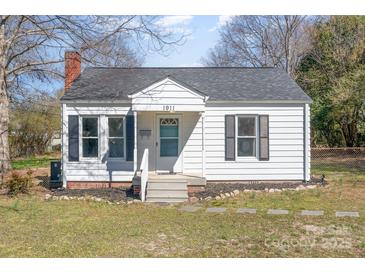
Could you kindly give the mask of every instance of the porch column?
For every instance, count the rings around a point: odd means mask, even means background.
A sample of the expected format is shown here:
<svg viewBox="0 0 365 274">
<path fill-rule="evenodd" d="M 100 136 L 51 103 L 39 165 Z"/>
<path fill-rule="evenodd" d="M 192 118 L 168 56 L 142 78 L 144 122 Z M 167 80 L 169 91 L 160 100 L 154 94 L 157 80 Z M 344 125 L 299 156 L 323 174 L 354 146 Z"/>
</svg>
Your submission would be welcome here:
<svg viewBox="0 0 365 274">
<path fill-rule="evenodd" d="M 202 132 L 202 177 L 205 177 L 205 170 L 206 162 L 205 157 L 206 159 L 205 150 L 205 112 L 202 112 L 201 114 Z"/>
<path fill-rule="evenodd" d="M 133 153 L 134 157 L 133 160 L 134 172 L 138 171 L 137 170 L 137 139 L 138 139 L 137 132 L 137 120 L 138 114 L 137 116 L 137 111 L 135 111 L 133 112 L 134 116 L 134 148 Z"/>
</svg>

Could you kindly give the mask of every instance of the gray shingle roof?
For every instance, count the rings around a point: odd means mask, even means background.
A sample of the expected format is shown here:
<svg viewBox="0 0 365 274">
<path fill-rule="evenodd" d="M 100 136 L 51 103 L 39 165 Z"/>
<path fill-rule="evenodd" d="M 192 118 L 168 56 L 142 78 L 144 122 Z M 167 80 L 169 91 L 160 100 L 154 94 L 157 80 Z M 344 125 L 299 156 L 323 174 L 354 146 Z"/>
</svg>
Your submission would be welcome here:
<svg viewBox="0 0 365 274">
<path fill-rule="evenodd" d="M 94 101 L 129 100 L 128 95 L 140 91 L 155 82 L 163 79 L 169 76 L 186 85 L 209 96 L 209 101 L 240 100 L 254 101 L 283 100 L 310 102 L 311 100 L 297 84 L 283 70 L 275 68 L 230 68 L 208 67 L 195 68 L 86 68 L 62 98 L 62 100 L 87 100 Z"/>
</svg>

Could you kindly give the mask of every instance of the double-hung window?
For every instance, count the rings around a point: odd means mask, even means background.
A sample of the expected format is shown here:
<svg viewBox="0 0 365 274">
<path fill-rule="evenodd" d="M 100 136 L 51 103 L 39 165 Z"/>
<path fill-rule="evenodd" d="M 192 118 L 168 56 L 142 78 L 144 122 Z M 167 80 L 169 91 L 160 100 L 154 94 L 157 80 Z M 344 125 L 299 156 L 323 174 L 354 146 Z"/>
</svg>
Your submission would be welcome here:
<svg viewBox="0 0 365 274">
<path fill-rule="evenodd" d="M 257 116 L 237 116 L 237 133 L 236 137 L 237 145 L 237 157 L 256 157 L 256 150 L 257 128 Z"/>
<path fill-rule="evenodd" d="M 98 126 L 98 117 L 82 117 L 82 137 L 81 135 L 82 141 L 82 157 L 85 158 L 97 158 L 99 154 L 99 144 L 98 131 L 99 133 Z"/>
<path fill-rule="evenodd" d="M 108 141 L 109 157 L 112 158 L 124 158 L 124 117 L 108 117 Z"/>
</svg>

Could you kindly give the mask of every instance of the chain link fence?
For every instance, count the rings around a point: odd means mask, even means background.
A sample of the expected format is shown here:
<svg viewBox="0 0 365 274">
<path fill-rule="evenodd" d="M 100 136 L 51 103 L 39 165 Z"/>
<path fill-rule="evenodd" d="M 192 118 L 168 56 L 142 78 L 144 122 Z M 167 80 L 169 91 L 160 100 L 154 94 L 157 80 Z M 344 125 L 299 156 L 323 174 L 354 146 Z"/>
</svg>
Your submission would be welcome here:
<svg viewBox="0 0 365 274">
<path fill-rule="evenodd" d="M 352 148 L 311 148 L 311 165 L 312 173 L 324 174 L 327 172 L 350 172 L 361 173 L 365 174 L 365 147 L 356 147 Z"/>
</svg>

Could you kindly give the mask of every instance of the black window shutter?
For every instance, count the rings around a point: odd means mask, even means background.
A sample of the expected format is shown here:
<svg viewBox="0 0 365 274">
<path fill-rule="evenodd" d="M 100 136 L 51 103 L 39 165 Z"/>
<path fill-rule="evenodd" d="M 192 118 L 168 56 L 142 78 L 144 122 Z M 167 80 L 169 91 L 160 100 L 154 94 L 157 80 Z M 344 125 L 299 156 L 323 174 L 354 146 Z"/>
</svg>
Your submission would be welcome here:
<svg viewBox="0 0 365 274">
<path fill-rule="evenodd" d="M 269 159 L 269 116 L 267 115 L 260 115 L 259 118 L 259 160 L 262 161 L 268 161 Z"/>
<path fill-rule="evenodd" d="M 127 115 L 126 118 L 126 160 L 129 161 L 133 161 L 134 159 L 134 140 L 135 136 L 134 135 L 134 116 L 132 115 Z"/>
<path fill-rule="evenodd" d="M 235 115 L 225 115 L 225 160 L 228 161 L 234 161 L 235 159 Z"/>
<path fill-rule="evenodd" d="M 68 160 L 71 162 L 79 161 L 79 116 L 77 115 L 69 115 L 68 118 Z"/>
</svg>

